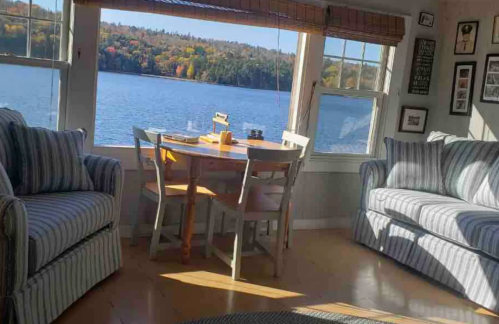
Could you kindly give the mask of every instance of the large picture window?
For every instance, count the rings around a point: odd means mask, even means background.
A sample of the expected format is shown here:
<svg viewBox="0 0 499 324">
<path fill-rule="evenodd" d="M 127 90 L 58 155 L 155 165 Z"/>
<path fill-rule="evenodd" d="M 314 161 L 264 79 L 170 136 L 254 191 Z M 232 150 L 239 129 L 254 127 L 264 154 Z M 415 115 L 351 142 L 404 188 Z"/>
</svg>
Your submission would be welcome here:
<svg viewBox="0 0 499 324">
<path fill-rule="evenodd" d="M 298 33 L 273 29 L 213 22 L 132 12 L 122 12 L 114 10 L 101 10 L 100 38 L 98 64 L 97 107 L 95 141 L 95 146 L 133 146 L 132 126 L 157 129 L 164 132 L 185 133 L 198 136 L 208 134 L 212 128 L 212 118 L 216 112 L 229 114 L 230 129 L 236 138 L 245 139 L 252 129 L 261 129 L 266 140 L 281 142 L 282 130 L 287 129 L 287 124 Z"/>
<path fill-rule="evenodd" d="M 387 62 L 388 47 L 379 45 L 327 37 L 325 41 L 321 79 L 321 86 L 317 87 L 316 91 L 318 106 L 318 115 L 315 127 L 315 152 L 321 154 L 353 154 L 372 155 L 374 147 L 373 140 L 375 136 L 379 112 L 384 97 L 381 91 Z"/>
</svg>

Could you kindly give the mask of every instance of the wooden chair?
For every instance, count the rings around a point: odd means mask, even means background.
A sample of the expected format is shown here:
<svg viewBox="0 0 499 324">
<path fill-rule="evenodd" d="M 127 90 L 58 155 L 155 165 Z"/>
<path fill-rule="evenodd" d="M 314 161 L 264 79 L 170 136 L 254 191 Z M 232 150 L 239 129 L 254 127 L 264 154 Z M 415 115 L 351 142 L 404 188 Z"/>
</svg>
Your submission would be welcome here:
<svg viewBox="0 0 499 324">
<path fill-rule="evenodd" d="M 164 162 L 161 153 L 161 134 L 148 131 L 133 127 L 139 179 L 140 183 L 139 202 L 139 207 L 134 220 L 132 234 L 131 245 L 136 244 L 139 228 L 140 197 L 144 196 L 158 203 L 157 211 L 150 248 L 149 255 L 151 259 L 155 258 L 158 251 L 181 246 L 182 242 L 181 240 L 187 189 L 188 184 L 177 181 L 165 181 L 165 171 Z M 181 211 L 178 237 L 165 232 L 161 232 L 167 204 L 173 204 L 171 203 L 181 204 Z M 144 164 L 149 165 L 154 165 L 156 173 L 156 182 L 146 182 L 144 176 Z M 141 141 L 147 142 L 154 145 L 154 158 L 152 159 L 143 154 L 141 146 Z M 197 186 L 197 192 L 199 196 L 208 196 L 208 214 L 211 208 L 211 197 L 214 193 L 205 187 Z M 161 235 L 165 236 L 169 242 L 167 243 L 160 243 Z"/>
<path fill-rule="evenodd" d="M 286 131 L 283 131 L 282 138 L 282 145 L 290 148 L 297 149 L 297 148 L 302 150 L 298 164 L 298 170 L 293 181 L 293 186 L 303 166 L 305 158 L 306 157 L 310 139 L 307 137 Z M 279 186 L 263 186 L 262 190 L 266 194 L 276 197 L 277 201 L 280 197 L 282 200 L 283 187 Z M 293 226 L 293 220 L 291 217 L 288 209 L 286 228 L 287 237 L 286 242 L 286 247 L 290 248 L 292 244 Z M 272 221 L 266 221 L 266 231 L 267 235 L 271 235 Z M 225 223 L 225 214 L 222 219 L 222 232 L 224 235 L 227 227 Z M 261 231 L 257 223 L 255 227 L 255 231 Z M 274 177 L 276 173 L 272 173 L 272 177 Z M 265 230 L 264 226 L 263 230 Z"/>
<path fill-rule="evenodd" d="M 248 148 L 248 161 L 240 194 L 236 193 L 219 194 L 213 197 L 213 207 L 208 216 L 207 229 L 206 257 L 210 257 L 212 252 L 215 254 L 232 268 L 232 278 L 237 281 L 240 277 L 241 259 L 243 255 L 242 249 L 244 222 L 249 221 L 278 220 L 278 224 L 276 252 L 274 256 L 275 268 L 275 275 L 279 277 L 282 273 L 285 226 L 285 219 L 291 196 L 295 175 L 302 150 L 271 150 Z M 215 205 L 229 216 L 236 217 L 235 240 L 232 258 L 212 244 L 215 219 L 213 212 Z M 285 175 L 279 178 L 261 178 L 253 174 L 254 165 L 259 162 L 268 163 L 283 163 L 288 164 L 288 169 Z M 283 194 L 280 205 L 268 197 L 263 191 L 251 189 L 257 187 L 273 185 L 283 187 Z M 255 246 L 268 253 L 272 254 L 269 248 L 255 237 Z"/>
<path fill-rule="evenodd" d="M 282 138 L 282 145 L 290 148 L 297 149 L 301 149 L 301 154 L 298 163 L 297 171 L 293 180 L 293 187 L 300 172 L 303 167 L 305 158 L 307 154 L 310 138 L 287 131 L 283 131 Z M 290 248 L 292 244 L 293 226 L 293 220 L 290 215 L 290 206 L 287 213 L 286 220 L 286 230 L 287 236 L 286 243 L 286 247 Z M 283 187 L 277 186 L 263 186 L 262 190 L 263 190 L 265 194 L 280 197 L 282 197 L 283 191 Z M 270 234 L 272 226 L 272 221 L 267 221 L 267 235 L 271 235 Z M 276 176 L 272 173 L 272 177 Z"/>
</svg>

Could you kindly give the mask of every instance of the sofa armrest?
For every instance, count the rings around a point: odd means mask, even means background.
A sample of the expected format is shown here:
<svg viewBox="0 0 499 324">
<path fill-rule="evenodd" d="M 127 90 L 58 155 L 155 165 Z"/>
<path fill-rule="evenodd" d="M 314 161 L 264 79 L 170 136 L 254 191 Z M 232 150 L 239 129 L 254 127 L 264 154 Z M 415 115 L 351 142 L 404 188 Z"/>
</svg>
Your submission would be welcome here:
<svg viewBox="0 0 499 324">
<path fill-rule="evenodd" d="M 369 206 L 369 195 L 371 190 L 378 188 L 383 187 L 386 181 L 387 174 L 386 165 L 386 160 L 373 160 L 366 162 L 362 163 L 359 170 L 361 178 L 361 194 L 360 209 L 363 211 L 367 211 Z"/>
<path fill-rule="evenodd" d="M 106 193 L 115 197 L 115 212 L 113 226 L 115 227 L 119 225 L 119 221 L 122 197 L 124 179 L 124 172 L 120 161 L 112 158 L 88 154 L 90 155 L 85 155 L 84 162 L 90 176 L 93 182 L 95 191 Z"/>
<path fill-rule="evenodd" d="M 23 201 L 11 195 L 0 195 L 0 297 L 5 296 L 10 296 L 15 292 L 19 290 L 26 284 L 28 275 L 28 224 L 27 211 Z M 5 305 L 11 301 L 7 298 L 0 298 L 0 309 L 3 314 L 0 314 L 0 318 L 6 315 L 4 312 L 12 311 L 12 305 Z"/>
</svg>

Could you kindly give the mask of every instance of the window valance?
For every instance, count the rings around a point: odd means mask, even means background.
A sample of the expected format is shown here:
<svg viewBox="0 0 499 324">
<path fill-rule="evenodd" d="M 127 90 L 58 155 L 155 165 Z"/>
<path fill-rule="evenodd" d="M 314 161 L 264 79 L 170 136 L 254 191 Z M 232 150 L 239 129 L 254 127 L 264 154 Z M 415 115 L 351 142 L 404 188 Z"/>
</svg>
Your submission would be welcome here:
<svg viewBox="0 0 499 324">
<path fill-rule="evenodd" d="M 213 21 L 290 30 L 356 40 L 387 45 L 395 45 L 402 40 L 404 33 L 404 18 L 354 9 L 346 7 L 332 6 L 325 8 L 288 0 L 149 0 L 74 0 L 75 4 L 111 9 L 145 12 Z"/>
</svg>

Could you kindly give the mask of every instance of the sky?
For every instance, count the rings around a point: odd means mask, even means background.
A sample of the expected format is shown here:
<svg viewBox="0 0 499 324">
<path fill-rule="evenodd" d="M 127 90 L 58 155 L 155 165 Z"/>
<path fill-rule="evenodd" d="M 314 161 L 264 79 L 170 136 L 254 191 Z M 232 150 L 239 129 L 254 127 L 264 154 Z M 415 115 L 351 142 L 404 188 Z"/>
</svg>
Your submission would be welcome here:
<svg viewBox="0 0 499 324">
<path fill-rule="evenodd" d="M 182 34 L 190 34 L 197 37 L 231 41 L 235 41 L 252 45 L 264 47 L 270 49 L 277 49 L 279 31 L 277 29 L 222 23 L 154 14 L 125 11 L 102 9 L 101 14 L 101 21 L 119 23 L 123 25 L 128 25 L 153 29 L 164 29 L 168 32 L 178 32 Z M 279 38 L 281 51 L 287 53 L 296 53 L 297 41 L 298 33 L 281 29 Z"/>
</svg>

